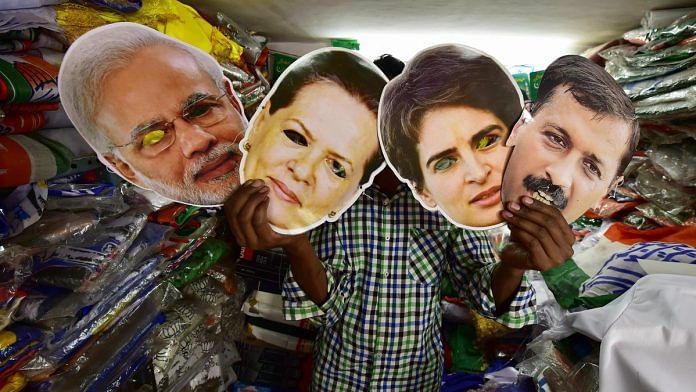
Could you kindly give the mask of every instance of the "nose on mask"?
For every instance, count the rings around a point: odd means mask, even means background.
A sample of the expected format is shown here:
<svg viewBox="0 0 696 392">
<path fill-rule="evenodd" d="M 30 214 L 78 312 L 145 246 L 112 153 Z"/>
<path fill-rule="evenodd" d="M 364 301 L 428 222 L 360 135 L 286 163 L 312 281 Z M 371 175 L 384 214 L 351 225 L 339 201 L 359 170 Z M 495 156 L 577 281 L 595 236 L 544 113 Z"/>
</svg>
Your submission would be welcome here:
<svg viewBox="0 0 696 392">
<path fill-rule="evenodd" d="M 568 201 L 567 196 L 562 188 L 552 183 L 549 179 L 541 177 L 537 177 L 530 175 L 523 180 L 523 184 L 528 191 L 533 194 L 533 198 L 542 202 L 548 205 L 552 205 L 561 210 L 566 208 Z"/>
</svg>

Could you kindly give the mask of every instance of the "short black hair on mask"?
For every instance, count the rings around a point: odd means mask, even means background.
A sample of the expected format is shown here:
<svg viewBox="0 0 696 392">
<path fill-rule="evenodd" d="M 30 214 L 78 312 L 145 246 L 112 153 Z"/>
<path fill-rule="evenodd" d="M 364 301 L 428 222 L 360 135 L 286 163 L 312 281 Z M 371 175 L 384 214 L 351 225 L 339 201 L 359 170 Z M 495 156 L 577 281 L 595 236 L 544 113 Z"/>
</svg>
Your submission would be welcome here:
<svg viewBox="0 0 696 392">
<path fill-rule="evenodd" d="M 584 57 L 576 55 L 567 55 L 559 58 L 549 65 L 545 71 L 539 86 L 536 102 L 532 105 L 532 116 L 543 108 L 561 88 L 563 92 L 569 92 L 580 105 L 592 111 L 600 118 L 608 116 L 617 118 L 626 122 L 631 127 L 631 134 L 627 142 L 626 150 L 622 156 L 615 176 L 621 175 L 633 156 L 639 141 L 640 131 L 634 108 L 629 98 L 621 87 L 603 68 Z"/>
</svg>

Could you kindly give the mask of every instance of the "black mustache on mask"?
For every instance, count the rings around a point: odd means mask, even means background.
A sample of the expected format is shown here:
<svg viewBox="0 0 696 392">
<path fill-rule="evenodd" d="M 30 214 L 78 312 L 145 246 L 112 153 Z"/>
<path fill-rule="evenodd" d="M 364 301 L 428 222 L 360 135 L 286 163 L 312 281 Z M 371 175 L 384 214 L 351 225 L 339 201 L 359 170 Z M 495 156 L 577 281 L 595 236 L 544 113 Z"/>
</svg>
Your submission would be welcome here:
<svg viewBox="0 0 696 392">
<path fill-rule="evenodd" d="M 536 177 L 532 175 L 529 175 L 523 179 L 523 184 L 530 193 L 533 193 L 540 190 L 552 198 L 552 204 L 557 208 L 561 210 L 566 208 L 568 201 L 564 191 L 561 187 L 555 185 L 548 179 L 541 177 Z"/>
</svg>

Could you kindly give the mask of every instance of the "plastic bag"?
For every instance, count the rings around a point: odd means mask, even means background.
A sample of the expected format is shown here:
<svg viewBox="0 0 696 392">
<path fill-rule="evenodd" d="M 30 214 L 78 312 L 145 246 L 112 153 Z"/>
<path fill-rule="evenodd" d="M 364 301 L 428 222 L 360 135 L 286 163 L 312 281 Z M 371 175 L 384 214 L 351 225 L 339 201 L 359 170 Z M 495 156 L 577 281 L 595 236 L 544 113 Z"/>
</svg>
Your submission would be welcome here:
<svg viewBox="0 0 696 392">
<path fill-rule="evenodd" d="M 223 258 L 229 255 L 230 251 L 230 247 L 225 243 L 219 240 L 213 238 L 209 238 L 197 249 L 192 253 L 190 257 L 181 264 L 173 273 L 173 275 L 169 280 L 175 287 L 180 288 L 197 279 L 203 275 L 206 270 Z"/>
<path fill-rule="evenodd" d="M 48 193 L 46 182 L 35 183 L 19 186 L 8 195 L 0 199 L 0 241 L 19 234 L 28 227 L 36 223 L 41 217 L 43 213 Z"/>
<path fill-rule="evenodd" d="M 65 30 L 67 39 L 71 43 L 81 35 L 94 28 L 110 23 L 127 21 L 143 24 L 196 47 L 210 54 L 220 62 L 225 61 L 239 64 L 243 51 L 243 47 L 237 44 L 207 22 L 191 7 L 174 0 L 150 0 L 144 2 L 139 11 L 128 14 L 122 14 L 112 11 L 94 8 L 72 3 L 68 3 L 56 6 L 56 21 Z"/>
<path fill-rule="evenodd" d="M 687 138 L 680 143 L 676 144 L 664 144 L 653 146 L 645 152 L 655 167 L 668 176 L 671 180 L 680 185 L 690 187 L 696 186 L 696 140 L 692 138 Z"/>
<path fill-rule="evenodd" d="M 696 67 L 691 67 L 681 71 L 671 74 L 663 75 L 653 78 L 631 83 L 627 83 L 622 86 L 631 100 L 636 101 L 657 95 L 677 90 L 696 84 Z"/>
<path fill-rule="evenodd" d="M 696 106 L 696 86 L 692 85 L 681 89 L 657 95 L 634 102 L 635 112 L 638 117 L 643 118 L 654 118 L 667 119 L 683 117 L 691 117 Z"/>
<path fill-rule="evenodd" d="M 130 206 L 127 200 L 131 193 L 127 185 L 124 184 L 118 187 L 114 194 L 98 195 L 90 195 L 84 194 L 79 197 L 63 197 L 55 196 L 48 199 L 46 206 L 46 210 L 65 211 L 95 210 L 102 216 L 113 216 L 121 214 L 128 210 Z"/>
<path fill-rule="evenodd" d="M 15 245 L 4 247 L 0 245 L 0 331 L 10 324 L 13 316 L 15 312 L 19 307 L 26 294 L 20 287 L 30 276 L 32 269 L 32 258 L 30 252 L 25 248 Z"/>
<path fill-rule="evenodd" d="M 256 64 L 263 49 L 263 46 L 250 35 L 249 32 L 240 26 L 222 12 L 218 12 L 216 15 L 217 22 L 222 31 L 225 35 L 244 47 L 244 56 L 247 63 Z"/>
<path fill-rule="evenodd" d="M 187 380 L 184 375 L 199 372 L 194 367 L 199 361 L 213 352 L 216 342 L 213 334 L 206 326 L 204 314 L 200 312 L 200 306 L 193 302 L 181 302 L 173 307 L 171 311 L 167 313 L 167 320 L 160 329 L 157 336 L 160 342 L 159 348 L 153 360 L 157 390 L 167 390 L 180 380 Z"/>
<path fill-rule="evenodd" d="M 649 202 L 653 203 L 665 213 L 673 220 L 679 224 L 694 215 L 693 200 L 693 196 L 686 192 L 672 181 L 668 178 L 662 175 L 649 165 L 644 165 L 639 169 L 635 180 L 634 189 Z"/>
<path fill-rule="evenodd" d="M 140 307 L 142 303 L 148 299 L 153 290 L 154 283 L 159 275 L 157 271 L 147 271 L 157 265 L 147 265 L 143 267 L 144 271 L 137 271 L 140 275 L 127 280 L 115 293 L 87 309 L 87 314 L 78 321 L 65 333 L 61 335 L 51 343 L 51 349 L 43 354 L 49 362 L 55 366 L 68 360 L 77 350 L 81 348 L 92 339 L 120 320 L 126 318 Z M 161 291 L 166 290 L 159 285 L 157 290 Z"/>
<path fill-rule="evenodd" d="M 161 324 L 165 320 L 160 311 L 171 305 L 180 295 L 177 290 L 165 283 L 147 289 L 136 302 L 129 306 L 116 324 L 93 345 L 86 349 L 75 362 L 78 366 L 72 367 L 65 373 L 52 377 L 43 387 L 49 384 L 52 390 L 66 391 L 70 390 L 101 391 L 118 375 L 117 370 L 120 364 L 127 361 L 129 355 L 144 344 L 157 325 Z"/>
<path fill-rule="evenodd" d="M 84 236 L 74 239 L 67 244 L 59 246 L 36 262 L 32 279 L 36 282 L 79 291 L 89 290 L 91 281 L 95 279 L 111 264 L 116 263 L 124 256 L 124 252 L 132 243 L 145 224 L 147 215 L 141 211 L 134 209 L 119 217 L 107 219 L 101 222 L 97 229 Z"/>
</svg>

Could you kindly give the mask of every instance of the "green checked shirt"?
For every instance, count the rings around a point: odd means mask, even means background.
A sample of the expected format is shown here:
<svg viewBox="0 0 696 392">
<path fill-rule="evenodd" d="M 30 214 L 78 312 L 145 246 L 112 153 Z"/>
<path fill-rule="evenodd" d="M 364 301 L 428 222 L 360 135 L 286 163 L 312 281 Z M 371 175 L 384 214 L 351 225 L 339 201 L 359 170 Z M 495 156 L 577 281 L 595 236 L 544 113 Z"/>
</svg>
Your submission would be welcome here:
<svg viewBox="0 0 696 392">
<path fill-rule="evenodd" d="M 440 389 L 443 361 L 441 334 L 440 280 L 445 263 L 449 263 L 453 282 L 470 304 L 484 314 L 493 317 L 495 306 L 491 290 L 491 272 L 496 260 L 484 232 L 458 229 L 438 213 L 425 210 L 412 195 L 408 187 L 402 186 L 396 195 L 389 199 L 374 186 L 366 190 L 349 210 L 336 222 L 325 224 L 312 232 L 310 238 L 318 257 L 326 268 L 329 298 L 319 307 L 308 298 L 289 273 L 283 287 L 285 318 L 296 320 L 310 318 L 321 325 L 315 346 L 312 391 L 435 391 Z M 535 322 L 534 289 L 524 280 L 508 311 L 496 320 L 511 327 L 520 327 Z"/>
</svg>

